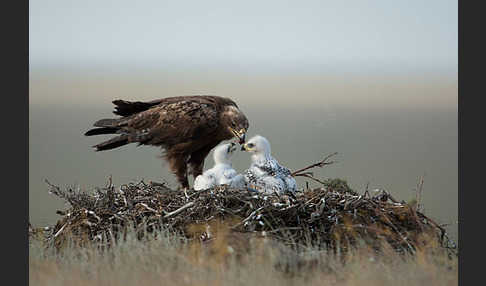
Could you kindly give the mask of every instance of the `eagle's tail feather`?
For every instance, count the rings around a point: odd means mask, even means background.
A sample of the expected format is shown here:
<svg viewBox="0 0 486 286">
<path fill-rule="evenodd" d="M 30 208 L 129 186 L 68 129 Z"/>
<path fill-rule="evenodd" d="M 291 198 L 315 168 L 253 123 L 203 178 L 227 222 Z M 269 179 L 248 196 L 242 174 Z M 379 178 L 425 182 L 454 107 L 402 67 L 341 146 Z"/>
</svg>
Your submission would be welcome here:
<svg viewBox="0 0 486 286">
<path fill-rule="evenodd" d="M 121 119 L 102 119 L 97 121 L 93 124 L 96 127 L 119 127 Z"/>
<path fill-rule="evenodd" d="M 127 144 L 130 143 L 129 139 L 129 135 L 125 134 L 121 135 L 113 138 L 109 140 L 93 146 L 96 150 L 96 151 L 100 151 L 113 149 Z"/>
<path fill-rule="evenodd" d="M 134 102 L 122 100 L 115 100 L 111 103 L 115 104 L 115 108 L 113 112 L 114 114 L 126 117 L 146 110 L 160 103 L 163 100 L 156 100 L 148 102 L 142 102 L 138 101 Z"/>
<path fill-rule="evenodd" d="M 99 135 L 106 134 L 114 134 L 118 132 L 119 130 L 118 128 L 112 127 L 103 127 L 99 128 L 94 128 L 87 131 L 84 135 L 87 136 Z"/>
<path fill-rule="evenodd" d="M 112 149 L 131 143 L 139 142 L 138 143 L 138 145 L 142 145 L 147 143 L 151 138 L 151 135 L 147 133 L 133 133 L 131 134 L 122 134 L 109 140 L 105 141 L 94 146 L 92 147 L 96 149 L 96 151 L 100 151 Z"/>
</svg>

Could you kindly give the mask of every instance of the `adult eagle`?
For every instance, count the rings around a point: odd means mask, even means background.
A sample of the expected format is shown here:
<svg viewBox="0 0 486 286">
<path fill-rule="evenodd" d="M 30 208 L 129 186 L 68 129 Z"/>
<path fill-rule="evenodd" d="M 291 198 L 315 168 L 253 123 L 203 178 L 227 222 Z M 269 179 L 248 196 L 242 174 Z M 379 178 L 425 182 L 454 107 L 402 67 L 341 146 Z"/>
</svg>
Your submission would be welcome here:
<svg viewBox="0 0 486 286">
<path fill-rule="evenodd" d="M 169 168 L 176 176 L 182 188 L 189 188 L 188 177 L 188 166 L 194 178 L 202 174 L 204 161 L 209 152 L 222 141 L 237 137 L 240 144 L 244 143 L 247 130 L 249 125 L 246 117 L 239 109 L 236 103 L 228 98 L 213 96 L 181 96 L 179 97 L 170 97 L 147 102 L 133 102 L 122 100 L 114 100 L 115 108 L 113 113 L 123 117 L 114 119 L 102 119 L 94 123 L 95 128 L 85 132 L 86 136 L 105 134 L 121 134 L 109 140 L 93 146 L 98 151 L 113 149 L 127 144 L 136 142 L 140 145 L 160 146 L 165 152 L 164 157 L 169 163 Z"/>
</svg>

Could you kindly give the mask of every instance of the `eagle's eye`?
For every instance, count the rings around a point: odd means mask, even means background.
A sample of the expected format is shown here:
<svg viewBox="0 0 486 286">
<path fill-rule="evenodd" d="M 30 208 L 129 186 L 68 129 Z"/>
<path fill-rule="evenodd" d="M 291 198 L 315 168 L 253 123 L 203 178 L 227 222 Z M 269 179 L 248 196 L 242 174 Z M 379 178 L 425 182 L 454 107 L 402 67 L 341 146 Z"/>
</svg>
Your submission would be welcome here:
<svg viewBox="0 0 486 286">
<path fill-rule="evenodd" d="M 248 143 L 247 146 L 250 148 L 252 148 L 256 145 L 252 143 Z"/>
</svg>

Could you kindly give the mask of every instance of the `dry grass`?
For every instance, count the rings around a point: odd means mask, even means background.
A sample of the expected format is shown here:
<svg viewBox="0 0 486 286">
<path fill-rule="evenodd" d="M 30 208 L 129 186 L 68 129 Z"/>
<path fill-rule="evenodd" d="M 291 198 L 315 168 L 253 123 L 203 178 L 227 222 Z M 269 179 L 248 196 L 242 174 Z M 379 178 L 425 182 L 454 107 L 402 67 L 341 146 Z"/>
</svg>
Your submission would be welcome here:
<svg viewBox="0 0 486 286">
<path fill-rule="evenodd" d="M 458 265 L 456 256 L 450 257 L 443 251 L 430 245 L 417 251 L 415 255 L 399 254 L 384 243 L 384 251 L 378 254 L 364 244 L 345 255 L 330 253 L 310 247 L 297 253 L 280 243 L 265 237 L 248 234 L 234 234 L 224 225 L 215 223 L 211 226 L 214 231 L 214 238 L 202 243 L 198 240 L 188 240 L 164 230 L 148 234 L 140 241 L 135 232 L 129 232 L 125 241 L 121 241 L 109 248 L 101 250 L 95 243 L 82 248 L 69 245 L 60 251 L 44 246 L 41 240 L 31 239 L 29 250 L 29 285 L 238 285 L 292 285 L 296 284 L 319 285 L 458 285 Z"/>
</svg>

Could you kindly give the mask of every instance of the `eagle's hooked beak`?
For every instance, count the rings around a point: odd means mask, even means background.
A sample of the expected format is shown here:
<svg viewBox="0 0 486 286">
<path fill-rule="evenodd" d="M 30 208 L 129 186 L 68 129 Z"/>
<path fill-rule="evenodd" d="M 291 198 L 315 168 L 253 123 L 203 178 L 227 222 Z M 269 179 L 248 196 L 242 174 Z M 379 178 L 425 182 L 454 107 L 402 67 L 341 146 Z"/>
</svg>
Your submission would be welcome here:
<svg viewBox="0 0 486 286">
<path fill-rule="evenodd" d="M 236 131 L 236 130 L 230 127 L 229 127 L 234 136 L 239 139 L 239 144 L 241 144 L 245 143 L 246 135 L 246 129 L 243 128 L 239 130 L 241 131 Z"/>
</svg>

